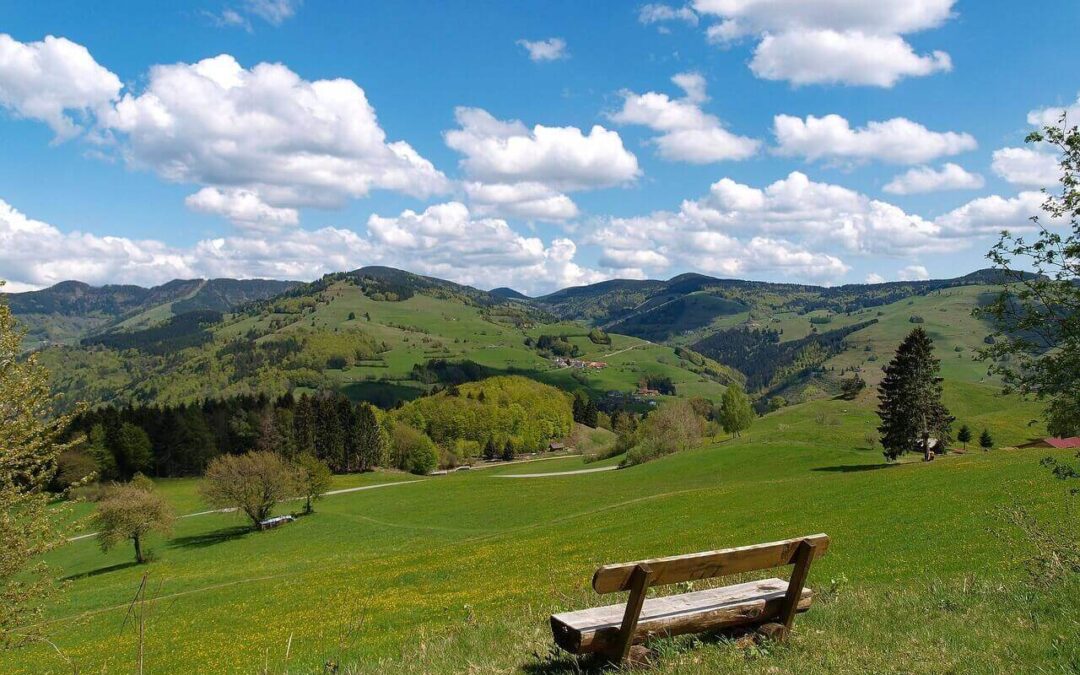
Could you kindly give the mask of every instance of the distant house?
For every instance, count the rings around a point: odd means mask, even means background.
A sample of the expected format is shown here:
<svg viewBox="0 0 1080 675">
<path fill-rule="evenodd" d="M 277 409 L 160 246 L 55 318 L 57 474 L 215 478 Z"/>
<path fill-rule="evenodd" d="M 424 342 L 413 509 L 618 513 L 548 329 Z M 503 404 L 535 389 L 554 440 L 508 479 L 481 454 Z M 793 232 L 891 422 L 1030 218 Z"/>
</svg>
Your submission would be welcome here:
<svg viewBox="0 0 1080 675">
<path fill-rule="evenodd" d="M 1075 436 L 1066 438 L 1054 437 L 1049 437 L 1033 441 L 1023 444 L 1017 447 L 1024 448 L 1046 448 L 1063 449 L 1080 448 L 1080 436 Z"/>
<path fill-rule="evenodd" d="M 567 449 L 564 443 L 558 442 L 550 442 L 548 448 L 549 451 L 559 451 Z"/>
</svg>

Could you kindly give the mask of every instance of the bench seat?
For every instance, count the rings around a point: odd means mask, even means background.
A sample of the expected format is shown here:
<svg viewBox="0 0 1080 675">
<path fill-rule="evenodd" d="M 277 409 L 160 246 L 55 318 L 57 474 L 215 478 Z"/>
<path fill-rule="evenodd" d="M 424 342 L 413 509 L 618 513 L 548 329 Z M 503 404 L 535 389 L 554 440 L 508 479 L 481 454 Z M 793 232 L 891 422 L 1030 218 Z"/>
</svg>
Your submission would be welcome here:
<svg viewBox="0 0 1080 675">
<path fill-rule="evenodd" d="M 648 599 L 644 602 L 633 638 L 634 643 L 643 642 L 647 637 L 662 635 L 668 636 L 700 632 L 741 625 L 760 623 L 778 617 L 789 582 L 777 577 L 718 588 Z M 550 620 L 556 644 L 572 653 L 586 653 L 610 650 L 618 644 L 626 603 L 552 615 Z M 811 605 L 813 592 L 803 587 L 796 611 L 806 611 Z"/>
</svg>

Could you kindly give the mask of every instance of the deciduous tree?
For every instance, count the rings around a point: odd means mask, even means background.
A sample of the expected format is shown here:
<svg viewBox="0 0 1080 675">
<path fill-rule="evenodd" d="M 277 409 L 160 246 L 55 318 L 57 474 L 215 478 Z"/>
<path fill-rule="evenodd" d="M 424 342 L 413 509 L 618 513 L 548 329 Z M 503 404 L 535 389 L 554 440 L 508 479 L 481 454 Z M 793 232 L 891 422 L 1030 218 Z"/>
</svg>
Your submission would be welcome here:
<svg viewBox="0 0 1080 675">
<path fill-rule="evenodd" d="M 36 636 L 33 626 L 41 615 L 44 603 L 55 590 L 40 555 L 64 542 L 62 509 L 50 509 L 46 487 L 53 478 L 57 456 L 75 444 L 61 442 L 61 435 L 70 422 L 69 416 L 55 415 L 46 370 L 39 365 L 35 353 L 21 358 L 23 333 L 18 327 L 6 303 L 0 300 L 0 648 L 16 645 Z"/>
<path fill-rule="evenodd" d="M 237 508 L 248 516 L 256 528 L 269 517 L 276 504 L 286 498 L 295 495 L 297 473 L 294 467 L 276 453 L 250 452 L 243 455 L 223 455 L 211 460 L 199 490 L 208 503 L 219 508 Z"/>
<path fill-rule="evenodd" d="M 719 416 L 721 424 L 726 432 L 734 436 L 738 436 L 752 425 L 754 417 L 754 412 L 748 397 L 738 383 L 731 383 L 727 387 L 722 397 Z"/>
<path fill-rule="evenodd" d="M 322 461 L 310 454 L 306 454 L 298 457 L 296 461 L 297 469 L 297 483 L 299 495 L 305 498 L 305 513 L 309 514 L 313 513 L 313 502 L 321 498 L 331 485 L 332 474 L 328 466 Z"/>
<path fill-rule="evenodd" d="M 1060 188 L 1044 191 L 1043 218 L 1037 216 L 1031 219 L 1040 228 L 1034 240 L 1015 237 L 1006 230 L 987 256 L 1004 275 L 1005 286 L 994 302 L 975 311 L 994 319 L 997 328 L 979 354 L 991 362 L 990 370 L 1003 376 L 1007 389 L 1046 400 L 1047 428 L 1055 436 L 1080 435 L 1080 129 L 1069 125 L 1063 114 L 1057 126 L 1049 126 L 1028 136 L 1027 142 L 1055 149 L 1059 153 Z"/>
<path fill-rule="evenodd" d="M 163 496 L 157 493 L 152 482 L 140 474 L 128 483 L 115 483 L 106 488 L 94 514 L 94 527 L 98 531 L 97 538 L 102 550 L 107 551 L 124 541 L 132 540 L 136 562 L 140 564 L 147 562 L 142 545 L 146 536 L 152 532 L 170 534 L 175 517 L 173 510 Z"/>
</svg>

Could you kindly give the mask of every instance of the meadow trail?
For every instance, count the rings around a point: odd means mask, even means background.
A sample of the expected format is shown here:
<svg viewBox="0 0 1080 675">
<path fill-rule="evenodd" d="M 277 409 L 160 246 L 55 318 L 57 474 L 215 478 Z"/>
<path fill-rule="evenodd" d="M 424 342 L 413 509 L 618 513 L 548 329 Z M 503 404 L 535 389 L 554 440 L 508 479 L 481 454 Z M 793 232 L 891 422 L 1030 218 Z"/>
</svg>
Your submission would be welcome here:
<svg viewBox="0 0 1080 675">
<path fill-rule="evenodd" d="M 598 468 L 584 469 L 560 472 L 520 474 L 507 474 L 492 476 L 495 478 L 535 478 L 554 477 L 595 473 L 616 470 L 620 467 L 617 465 L 613 465 Z"/>
<path fill-rule="evenodd" d="M 322 494 L 323 497 L 357 492 L 393 486 L 423 482 L 428 479 L 417 479 L 415 480 L 390 482 L 366 486 L 359 486 L 328 491 Z M 201 516 L 223 513 L 231 513 L 236 511 L 236 508 L 226 508 L 220 509 L 208 510 L 182 515 L 178 518 L 191 518 Z M 93 532 L 68 538 L 66 542 L 73 542 L 97 536 L 98 532 Z M 296 497 L 287 501 L 299 501 L 305 499 L 301 497 Z"/>
</svg>

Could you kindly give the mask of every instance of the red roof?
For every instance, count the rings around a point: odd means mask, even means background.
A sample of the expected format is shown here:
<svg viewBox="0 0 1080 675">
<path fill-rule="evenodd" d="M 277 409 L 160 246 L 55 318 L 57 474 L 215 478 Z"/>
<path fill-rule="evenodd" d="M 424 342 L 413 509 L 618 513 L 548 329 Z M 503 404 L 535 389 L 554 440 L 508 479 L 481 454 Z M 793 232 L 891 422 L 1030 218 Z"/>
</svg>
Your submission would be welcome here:
<svg viewBox="0 0 1080 675">
<path fill-rule="evenodd" d="M 1062 438 L 1053 437 L 1044 439 L 1046 443 L 1052 447 L 1060 449 L 1075 448 L 1080 448 L 1080 436 L 1076 437 Z"/>
</svg>

